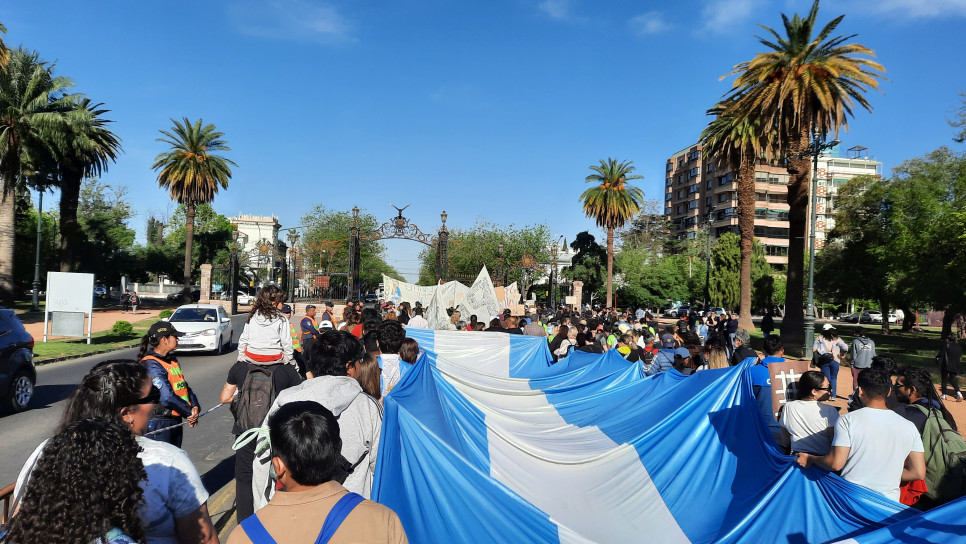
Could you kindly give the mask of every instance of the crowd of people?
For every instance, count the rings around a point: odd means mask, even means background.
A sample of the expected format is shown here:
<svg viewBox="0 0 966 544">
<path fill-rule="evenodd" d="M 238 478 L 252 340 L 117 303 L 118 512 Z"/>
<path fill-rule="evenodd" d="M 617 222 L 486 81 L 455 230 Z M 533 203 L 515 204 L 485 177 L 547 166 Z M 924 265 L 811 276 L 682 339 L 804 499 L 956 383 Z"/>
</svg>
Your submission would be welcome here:
<svg viewBox="0 0 966 544">
<path fill-rule="evenodd" d="M 226 542 L 407 542 L 399 516 L 370 500 L 383 415 L 382 403 L 423 353 L 418 343 L 404 329 L 428 327 L 421 304 L 346 305 L 338 316 L 332 303 L 309 305 L 296 321 L 281 289 L 269 285 L 258 292 L 239 339 L 237 360 L 230 368 L 219 398 L 234 415 L 236 514 L 240 523 Z M 448 329 L 473 333 L 517 334 L 544 338 L 554 364 L 577 352 L 600 354 L 612 351 L 648 376 L 669 373 L 684 376 L 747 363 L 759 415 L 778 446 L 804 467 L 818 465 L 887 498 L 925 509 L 966 494 L 965 489 L 946 480 L 948 467 L 926 461 L 934 434 L 957 428 L 943 402 L 948 381 L 958 402 L 962 397 L 956 378 L 962 351 L 952 338 L 939 352 L 943 382 L 939 394 L 928 372 L 916 367 L 898 368 L 890 358 L 876 354 L 874 342 L 860 333 L 849 347 L 828 324 L 815 339 L 814 371 L 805 372 L 796 382 L 796 398 L 785 403 L 777 418 L 772 407 L 770 364 L 784 362 L 784 346 L 768 315 L 761 357 L 751 346 L 751 337 L 732 314 L 687 315 L 663 326 L 645 310 L 535 308 L 514 315 L 509 309 L 492 316 L 462 315 L 457 309 L 448 310 Z M 95 365 L 69 400 L 57 434 L 37 447 L 20 472 L 14 496 L 16 512 L 2 543 L 48 542 L 114 544 L 134 542 L 207 544 L 219 541 L 207 509 L 208 495 L 195 468 L 181 448 L 184 426 L 197 427 L 202 408 L 176 357 L 180 332 L 163 320 L 153 325 L 143 339 L 137 360 L 114 360 Z M 838 367 L 850 351 L 853 381 L 846 413 L 826 402 L 837 396 Z"/>
</svg>

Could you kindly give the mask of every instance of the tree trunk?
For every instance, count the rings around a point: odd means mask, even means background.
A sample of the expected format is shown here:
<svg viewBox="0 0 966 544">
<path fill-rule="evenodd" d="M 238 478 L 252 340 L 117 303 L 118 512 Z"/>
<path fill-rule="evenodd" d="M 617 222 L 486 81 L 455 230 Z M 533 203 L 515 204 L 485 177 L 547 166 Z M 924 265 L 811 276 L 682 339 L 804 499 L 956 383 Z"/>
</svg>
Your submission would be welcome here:
<svg viewBox="0 0 966 544">
<path fill-rule="evenodd" d="M 14 302 L 14 258 L 15 236 L 16 192 L 11 185 L 10 180 L 3 180 L 3 189 L 10 189 L 0 192 L 0 305 L 12 307 Z"/>
<path fill-rule="evenodd" d="M 746 158 L 738 168 L 737 192 L 740 238 L 740 284 L 739 317 L 738 323 L 739 328 L 751 331 L 755 330 L 751 315 L 752 295 L 752 260 L 754 244 L 755 183 L 755 162 Z"/>
<path fill-rule="evenodd" d="M 79 194 L 83 177 L 82 172 L 65 171 L 62 180 L 59 208 L 60 212 L 59 224 L 60 236 L 60 272 L 70 272 L 74 270 L 76 265 L 76 249 L 80 242 L 80 228 L 77 217 L 77 213 L 79 201 Z"/>
<path fill-rule="evenodd" d="M 806 341 L 804 333 L 804 274 L 806 243 L 805 237 L 808 212 L 810 179 L 811 173 L 810 162 L 807 157 L 789 159 L 788 170 L 790 175 L 787 198 L 789 206 L 789 233 L 788 262 L 786 274 L 786 288 L 785 311 L 781 326 L 781 334 L 785 346 L 804 346 Z M 807 148 L 809 140 L 808 127 L 803 127 L 788 151 L 790 156 L 800 153 Z"/>
<path fill-rule="evenodd" d="M 881 334 L 888 336 L 890 333 L 890 326 L 891 324 L 889 318 L 889 304 L 888 300 L 884 299 L 880 299 L 880 308 L 882 319 Z"/>
<path fill-rule="evenodd" d="M 901 332 L 907 332 L 911 331 L 914 323 L 916 319 L 916 315 L 911 309 L 907 307 L 902 307 L 903 315 L 903 320 L 901 328 Z"/>
<path fill-rule="evenodd" d="M 613 307 L 613 297 L 612 299 L 613 289 L 612 283 L 613 275 L 613 260 L 614 250 L 613 246 L 614 236 L 614 227 L 609 227 L 607 231 L 607 283 L 606 296 L 607 298 L 605 304 L 606 307 Z"/>
<path fill-rule="evenodd" d="M 190 302 L 192 262 L 192 249 L 194 230 L 194 224 L 196 208 L 194 203 L 189 203 L 186 208 L 186 223 L 185 258 L 183 274 L 184 279 L 183 284 L 183 298 L 185 302 Z"/>
</svg>

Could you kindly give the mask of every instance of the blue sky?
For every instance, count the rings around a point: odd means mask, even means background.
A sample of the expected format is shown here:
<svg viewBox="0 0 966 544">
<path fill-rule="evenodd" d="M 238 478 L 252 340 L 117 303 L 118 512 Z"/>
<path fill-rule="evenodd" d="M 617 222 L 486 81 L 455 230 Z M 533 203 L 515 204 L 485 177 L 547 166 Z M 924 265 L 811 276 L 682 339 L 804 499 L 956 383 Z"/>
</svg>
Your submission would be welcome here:
<svg viewBox="0 0 966 544">
<path fill-rule="evenodd" d="M 149 214 L 167 216 L 174 207 L 149 166 L 165 145 L 154 141 L 173 118 L 205 119 L 225 132 L 237 165 L 230 187 L 212 203 L 220 213 L 277 214 L 284 226 L 293 226 L 317 203 L 332 209 L 364 208 L 386 221 L 394 212 L 388 204 L 411 205 L 405 214 L 426 230 L 435 229 L 445 208 L 450 228 L 471 227 L 478 218 L 502 224 L 544 223 L 570 240 L 582 229 L 598 233 L 577 202 L 590 165 L 607 156 L 632 161 L 644 178 L 638 182 L 650 200 L 663 197 L 664 162 L 670 154 L 694 142 L 707 122 L 705 112 L 731 85 L 719 77 L 765 48 L 756 41 L 757 23 L 780 29 L 780 13 L 807 13 L 811 1 L 726 0 L 658 2 L 610 2 L 605 0 L 365 1 L 256 0 L 180 2 L 6 0 L 0 8 L 7 44 L 36 50 L 96 102 L 105 103 L 125 151 L 101 180 L 126 187 L 138 216 L 131 224 L 142 234 Z M 857 111 L 842 139 L 846 147 L 863 144 L 888 170 L 903 160 L 952 143 L 947 121 L 966 87 L 966 68 L 961 41 L 966 28 L 966 0 L 829 0 L 821 3 L 820 22 L 845 14 L 838 31 L 875 50 L 889 77 L 869 96 L 874 112 Z M 409 278 L 415 280 L 419 243 L 389 241 L 388 261 Z"/>
</svg>

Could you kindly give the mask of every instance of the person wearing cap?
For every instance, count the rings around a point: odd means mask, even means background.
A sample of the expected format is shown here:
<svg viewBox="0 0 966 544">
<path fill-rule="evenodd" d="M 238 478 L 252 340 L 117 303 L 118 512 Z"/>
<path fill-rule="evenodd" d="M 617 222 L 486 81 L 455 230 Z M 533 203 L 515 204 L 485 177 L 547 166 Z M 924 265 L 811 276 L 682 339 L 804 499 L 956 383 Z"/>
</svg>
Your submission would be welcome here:
<svg viewBox="0 0 966 544">
<path fill-rule="evenodd" d="M 326 301 L 324 304 L 324 310 L 320 317 L 320 321 L 327 321 L 334 322 L 334 304 L 330 301 Z"/>
<path fill-rule="evenodd" d="M 292 340 L 293 354 L 293 358 L 295 362 L 299 373 L 302 378 L 312 378 L 311 372 L 308 369 L 307 363 L 304 358 L 305 354 L 303 347 L 300 341 L 300 334 L 296 330 L 294 325 L 290 321 L 292 313 L 292 307 L 287 304 L 283 304 L 280 311 L 289 322 L 289 326 Z"/>
<path fill-rule="evenodd" d="M 316 305 L 308 305 L 304 316 L 300 322 L 300 328 L 301 344 L 303 345 L 304 353 L 311 353 L 311 345 L 314 340 L 318 338 L 319 334 L 319 324 L 315 317 L 317 312 Z"/>
<path fill-rule="evenodd" d="M 831 393 L 832 397 L 837 397 L 837 377 L 841 361 L 841 356 L 848 351 L 848 345 L 837 335 L 835 327 L 828 323 L 823 326 L 821 334 L 816 337 L 813 347 L 814 359 L 817 363 L 822 373 L 828 378 L 832 388 Z"/>
<path fill-rule="evenodd" d="M 155 406 L 155 410 L 149 423 L 148 432 L 169 429 L 149 436 L 151 438 L 168 443 L 181 448 L 184 428 L 180 425 L 186 417 L 191 428 L 197 426 L 200 410 L 200 403 L 188 384 L 178 361 L 172 354 L 177 347 L 179 337 L 184 336 L 173 325 L 165 321 L 159 321 L 152 325 L 147 333 L 142 339 L 138 359 L 147 369 L 150 375 L 152 385 L 160 391 L 160 403 Z"/>
</svg>

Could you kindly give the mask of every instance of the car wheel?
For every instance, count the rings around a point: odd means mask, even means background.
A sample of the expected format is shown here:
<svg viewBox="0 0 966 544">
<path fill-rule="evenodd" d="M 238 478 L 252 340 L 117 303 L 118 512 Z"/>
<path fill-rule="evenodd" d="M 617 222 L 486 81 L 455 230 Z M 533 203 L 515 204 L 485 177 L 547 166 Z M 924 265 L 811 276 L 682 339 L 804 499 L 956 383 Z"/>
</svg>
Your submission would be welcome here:
<svg viewBox="0 0 966 544">
<path fill-rule="evenodd" d="M 219 341 L 218 345 L 216 349 L 216 354 L 219 355 L 223 355 L 226 351 L 226 343 L 221 341 L 221 337 L 219 335 Z"/>
<path fill-rule="evenodd" d="M 7 407 L 14 412 L 20 412 L 26 410 L 34 393 L 34 382 L 26 372 L 22 371 L 15 375 L 10 384 L 6 401 Z"/>
</svg>

